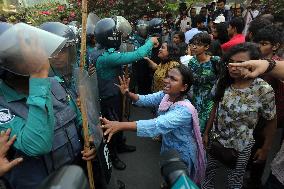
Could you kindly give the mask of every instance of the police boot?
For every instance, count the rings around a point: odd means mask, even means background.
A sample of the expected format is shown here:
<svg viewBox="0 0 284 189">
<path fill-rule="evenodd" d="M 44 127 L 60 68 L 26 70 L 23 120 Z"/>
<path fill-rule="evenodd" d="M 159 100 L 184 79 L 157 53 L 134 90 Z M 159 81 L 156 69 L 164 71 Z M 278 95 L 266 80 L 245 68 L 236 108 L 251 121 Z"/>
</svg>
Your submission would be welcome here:
<svg viewBox="0 0 284 189">
<path fill-rule="evenodd" d="M 118 156 L 116 156 L 112 158 L 112 164 L 114 168 L 120 170 L 124 170 L 126 168 L 126 164 L 121 160 L 120 160 Z"/>
</svg>

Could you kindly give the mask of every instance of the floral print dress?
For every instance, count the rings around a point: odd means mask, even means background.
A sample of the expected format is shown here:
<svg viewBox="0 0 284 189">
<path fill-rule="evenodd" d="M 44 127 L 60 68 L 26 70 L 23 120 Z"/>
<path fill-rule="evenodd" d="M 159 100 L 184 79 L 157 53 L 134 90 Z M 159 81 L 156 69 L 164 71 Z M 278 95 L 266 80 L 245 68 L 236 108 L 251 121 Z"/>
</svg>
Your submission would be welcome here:
<svg viewBox="0 0 284 189">
<path fill-rule="evenodd" d="M 219 136 L 218 141 L 222 144 L 227 148 L 233 148 L 240 152 L 244 150 L 247 145 L 253 140 L 253 131 L 258 122 L 260 116 L 267 120 L 271 120 L 275 117 L 276 113 L 275 98 L 274 92 L 271 86 L 265 81 L 263 79 L 257 78 L 252 83 L 249 87 L 242 89 L 237 89 L 231 86 L 226 89 L 222 100 L 219 104 L 217 113 L 218 125 L 213 127 L 215 133 Z"/>
<path fill-rule="evenodd" d="M 198 112 L 200 129 L 202 134 L 203 134 L 206 126 L 207 121 L 209 118 L 210 113 L 213 106 L 213 102 L 211 93 L 212 89 L 216 82 L 218 78 L 217 70 L 216 69 L 221 66 L 219 66 L 215 65 L 215 68 L 213 64 L 219 64 L 221 59 L 217 56 L 212 56 L 210 60 L 210 61 L 203 63 L 199 63 L 195 55 L 189 62 L 188 67 L 190 68 L 193 73 L 194 82 L 190 92 L 191 100 L 191 101 L 197 110 Z"/>
<path fill-rule="evenodd" d="M 175 61 L 171 61 L 166 63 L 165 64 L 161 63 L 158 65 L 153 77 L 153 92 L 157 92 L 163 90 L 164 86 L 164 79 L 168 72 L 170 70 L 181 63 Z"/>
</svg>

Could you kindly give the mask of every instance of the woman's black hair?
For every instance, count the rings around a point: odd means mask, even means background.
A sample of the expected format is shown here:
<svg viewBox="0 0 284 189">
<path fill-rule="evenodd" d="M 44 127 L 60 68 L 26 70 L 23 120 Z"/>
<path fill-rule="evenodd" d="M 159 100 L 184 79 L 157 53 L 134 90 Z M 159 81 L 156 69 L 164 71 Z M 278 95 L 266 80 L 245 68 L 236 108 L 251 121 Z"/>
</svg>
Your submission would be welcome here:
<svg viewBox="0 0 284 189">
<path fill-rule="evenodd" d="M 229 72 L 227 66 L 231 57 L 236 54 L 239 53 L 244 52 L 248 52 L 251 61 L 252 60 L 257 60 L 261 57 L 261 53 L 259 49 L 256 45 L 252 43 L 247 42 L 245 43 L 239 44 L 233 47 L 225 54 L 224 55 L 222 60 L 222 64 L 220 64 L 224 66 L 224 69 L 222 69 L 222 72 L 218 82 L 217 81 L 217 86 L 215 96 L 213 100 L 216 102 L 220 102 L 222 99 L 224 95 L 225 90 L 234 82 L 233 78 L 230 77 Z"/>
<path fill-rule="evenodd" d="M 193 83 L 193 76 L 192 72 L 189 68 L 182 64 L 177 65 L 179 66 L 173 67 L 178 70 L 182 76 L 182 82 L 184 86 L 186 84 L 188 86 L 186 90 L 182 92 L 181 91 L 181 96 L 183 96 L 187 95 L 187 94 L 191 87 Z"/>
<path fill-rule="evenodd" d="M 216 25 L 216 31 L 218 35 L 217 39 L 219 40 L 221 44 L 226 43 L 228 40 L 229 42 L 229 37 L 227 29 L 228 25 L 227 23 L 220 23 Z"/>
<path fill-rule="evenodd" d="M 185 36 L 184 32 L 178 31 L 177 30 L 174 34 L 174 35 L 178 35 L 182 43 L 183 42 L 185 41 Z"/>
<path fill-rule="evenodd" d="M 172 43 L 167 43 L 167 48 L 169 55 L 168 54 L 168 58 L 169 59 L 165 60 L 165 64 L 166 63 L 170 61 L 175 61 L 180 62 L 180 57 L 185 55 L 185 48 L 182 48 L 181 45 L 183 44 L 179 45 Z"/>
<path fill-rule="evenodd" d="M 211 37 L 208 33 L 202 32 L 203 33 L 199 33 L 193 36 L 192 40 L 191 38 L 191 43 L 201 43 L 205 45 L 209 45 L 208 46 L 210 45 L 212 40 L 211 41 Z"/>
</svg>

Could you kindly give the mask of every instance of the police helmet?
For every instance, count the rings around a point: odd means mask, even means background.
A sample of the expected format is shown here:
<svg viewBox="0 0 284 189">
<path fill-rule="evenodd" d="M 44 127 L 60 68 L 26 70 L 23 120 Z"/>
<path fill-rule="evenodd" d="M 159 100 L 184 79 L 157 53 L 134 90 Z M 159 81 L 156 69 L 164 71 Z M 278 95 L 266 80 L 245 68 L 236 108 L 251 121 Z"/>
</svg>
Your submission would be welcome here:
<svg viewBox="0 0 284 189">
<path fill-rule="evenodd" d="M 41 29 L 57 35 L 63 37 L 67 39 L 66 47 L 67 46 L 72 45 L 76 43 L 77 43 L 77 39 L 76 35 L 72 29 L 68 26 L 58 22 L 46 22 L 39 26 L 40 30 Z"/>
<path fill-rule="evenodd" d="M 64 77 L 62 78 L 68 80 L 71 79 L 66 77 L 71 77 L 75 64 L 76 66 L 77 60 L 77 50 L 76 45 L 77 41 L 77 37 L 71 28 L 68 26 L 58 22 L 47 22 L 42 24 L 39 28 L 67 39 L 67 41 L 65 45 L 60 52 L 62 52 L 61 53 L 55 56 L 50 59 L 51 69 L 54 73 L 54 75 L 61 77 Z M 67 56 L 62 56 L 62 54 L 64 54 Z"/>
<path fill-rule="evenodd" d="M 11 26 L 12 28 L 12 24 L 10 24 L 6 22 L 0 22 L 0 35 L 10 28 Z M 0 58 L 0 77 L 4 74 L 5 70 L 5 68 L 4 70 L 1 65 L 5 61 Z"/>
<path fill-rule="evenodd" d="M 114 48 L 118 49 L 121 44 L 121 32 L 118 31 L 116 27 L 116 23 L 114 19 L 112 18 L 105 18 L 101 20 L 100 20 L 95 27 L 94 33 L 97 41 L 102 47 L 107 48 Z"/>
<path fill-rule="evenodd" d="M 12 27 L 12 24 L 10 24 L 6 22 L 0 22 L 0 35 L 3 33 L 11 27 Z"/>
<path fill-rule="evenodd" d="M 154 18 L 149 21 L 149 26 L 150 34 L 159 33 L 163 32 L 162 31 L 163 19 L 159 18 Z"/>
<path fill-rule="evenodd" d="M 136 29 L 139 36 L 146 37 L 148 35 L 149 29 L 149 22 L 147 21 L 142 20 L 138 20 L 137 22 Z"/>
</svg>

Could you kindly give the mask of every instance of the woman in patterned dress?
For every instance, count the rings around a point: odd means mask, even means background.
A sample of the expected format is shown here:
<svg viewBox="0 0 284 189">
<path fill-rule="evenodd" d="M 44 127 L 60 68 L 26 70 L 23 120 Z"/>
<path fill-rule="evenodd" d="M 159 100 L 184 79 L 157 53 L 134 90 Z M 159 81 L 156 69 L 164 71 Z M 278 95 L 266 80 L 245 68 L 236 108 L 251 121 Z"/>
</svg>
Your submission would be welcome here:
<svg viewBox="0 0 284 189">
<path fill-rule="evenodd" d="M 227 188 L 242 189 L 243 178 L 249 158 L 251 154 L 251 150 L 254 143 L 253 132 L 256 125 L 260 117 L 265 118 L 265 140 L 263 146 L 257 150 L 254 156 L 254 163 L 260 162 L 266 159 L 269 150 L 271 146 L 273 135 L 276 129 L 276 111 L 274 91 L 270 85 L 261 78 L 251 79 L 244 79 L 242 76 L 241 70 L 230 66 L 224 70 L 224 73 L 217 84 L 216 91 L 214 95 L 214 107 L 211 112 L 209 120 L 207 124 L 203 139 L 205 146 L 208 144 L 208 136 L 211 129 L 213 127 L 212 133 L 216 136 L 217 141 L 226 148 L 235 149 L 238 154 L 236 164 L 233 168 L 228 168 L 227 181 Z M 237 63 L 260 58 L 260 51 L 256 46 L 250 43 L 243 43 L 245 44 L 240 44 L 230 49 L 223 59 L 226 64 L 231 63 Z M 202 185 L 203 189 L 214 188 L 214 183 L 218 161 L 209 152 L 205 180 Z M 209 144 L 209 149 L 211 148 Z"/>
<path fill-rule="evenodd" d="M 211 42 L 211 38 L 209 34 L 205 33 L 201 33 L 194 36 L 190 44 L 191 53 L 195 56 L 189 61 L 188 66 L 193 73 L 194 81 L 190 95 L 191 97 L 191 101 L 198 111 L 200 123 L 199 124 L 201 128 L 201 133 L 203 134 L 210 113 L 213 106 L 213 101 L 211 95 L 211 91 L 218 78 L 219 71 L 220 67 L 219 62 L 220 64 L 220 58 L 217 56 L 210 56 L 207 52 Z"/>
</svg>

